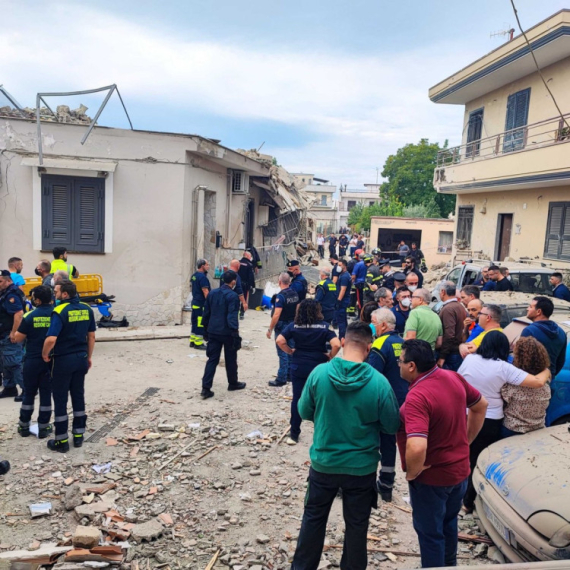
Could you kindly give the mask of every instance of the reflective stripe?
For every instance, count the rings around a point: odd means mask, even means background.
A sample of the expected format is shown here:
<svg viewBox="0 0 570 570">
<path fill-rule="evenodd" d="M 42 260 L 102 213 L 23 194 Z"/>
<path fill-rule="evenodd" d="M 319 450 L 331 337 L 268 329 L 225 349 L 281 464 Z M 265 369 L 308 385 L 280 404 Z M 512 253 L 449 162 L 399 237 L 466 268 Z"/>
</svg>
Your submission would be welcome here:
<svg viewBox="0 0 570 570">
<path fill-rule="evenodd" d="M 197 328 L 204 328 L 202 324 L 202 320 L 203 318 L 204 317 L 201 316 L 197 317 Z"/>
<path fill-rule="evenodd" d="M 23 428 L 29 428 L 31 424 L 31 422 L 24 422 L 20 420 L 19 422 L 19 426 Z"/>
<path fill-rule="evenodd" d="M 202 308 L 203 307 L 192 305 L 192 309 L 198 309 L 198 310 Z"/>
<path fill-rule="evenodd" d="M 41 429 L 47 428 L 50 427 L 51 423 L 43 424 L 38 423 L 38 428 Z"/>
<path fill-rule="evenodd" d="M 52 411 L 52 407 L 50 406 L 40 406 L 39 410 L 43 412 L 50 412 Z"/>
<path fill-rule="evenodd" d="M 86 412 L 84 411 L 73 411 L 73 416 L 76 417 L 81 417 L 86 415 Z"/>
<path fill-rule="evenodd" d="M 68 433 L 64 433 L 66 434 L 59 435 L 55 435 L 55 439 L 56 441 L 67 442 L 68 440 Z"/>
<path fill-rule="evenodd" d="M 54 422 L 60 422 L 67 421 L 68 419 L 68 415 L 64 415 L 66 416 L 57 416 L 54 418 Z"/>
<path fill-rule="evenodd" d="M 381 468 L 381 472 L 384 473 L 395 473 L 396 469 L 395 470 L 395 466 L 382 466 Z"/>
<path fill-rule="evenodd" d="M 85 428 L 75 428 L 71 431 L 74 435 L 74 437 L 83 436 L 81 435 L 85 433 Z"/>
<path fill-rule="evenodd" d="M 26 405 L 22 404 L 21 406 L 21 410 L 29 410 L 33 411 L 34 409 L 34 405 Z"/>
</svg>

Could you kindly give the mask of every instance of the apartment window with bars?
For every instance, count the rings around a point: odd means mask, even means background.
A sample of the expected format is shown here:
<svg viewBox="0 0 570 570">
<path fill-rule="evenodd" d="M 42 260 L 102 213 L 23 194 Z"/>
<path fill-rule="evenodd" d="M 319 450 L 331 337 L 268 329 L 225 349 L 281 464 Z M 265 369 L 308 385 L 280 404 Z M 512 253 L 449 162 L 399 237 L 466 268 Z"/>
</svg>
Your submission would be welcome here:
<svg viewBox="0 0 570 570">
<path fill-rule="evenodd" d="M 105 196 L 105 180 L 101 178 L 87 178 L 64 176 L 42 175 L 42 250 L 50 250 L 57 246 L 65 246 L 69 251 L 81 253 L 104 253 L 104 218 Z"/>
<path fill-rule="evenodd" d="M 474 212 L 474 206 L 460 206 L 458 209 L 457 232 L 457 241 L 462 242 L 465 246 L 470 247 L 473 224 Z"/>
<path fill-rule="evenodd" d="M 243 192 L 243 172 L 234 170 L 233 172 L 232 170 L 232 191 L 235 192 Z"/>
</svg>

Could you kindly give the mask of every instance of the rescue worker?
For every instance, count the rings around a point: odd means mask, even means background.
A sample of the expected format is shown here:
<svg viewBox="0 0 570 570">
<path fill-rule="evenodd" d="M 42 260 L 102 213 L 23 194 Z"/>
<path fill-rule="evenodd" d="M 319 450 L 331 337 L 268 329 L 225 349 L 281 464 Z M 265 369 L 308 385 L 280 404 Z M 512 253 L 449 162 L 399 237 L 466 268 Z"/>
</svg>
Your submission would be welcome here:
<svg viewBox="0 0 570 570">
<path fill-rule="evenodd" d="M 50 273 L 54 273 L 59 270 L 67 271 L 70 279 L 79 277 L 79 273 L 76 267 L 71 264 L 66 263 L 68 259 L 67 248 L 60 246 L 58 246 L 53 249 L 53 253 L 54 259 L 51 263 Z"/>
<path fill-rule="evenodd" d="M 257 250 L 254 246 L 250 246 L 247 251 L 252 255 L 252 258 L 251 258 L 255 273 L 256 275 L 262 268 L 262 264 L 260 256 Z"/>
<path fill-rule="evenodd" d="M 18 432 L 21 437 L 29 437 L 35 397 L 39 393 L 38 436 L 41 440 L 52 433 L 52 426 L 50 422 L 52 410 L 52 395 L 49 365 L 42 358 L 42 351 L 47 331 L 50 325 L 51 315 L 53 310 L 52 299 L 52 288 L 45 286 L 37 286 L 29 292 L 34 309 L 25 314 L 16 333 L 16 342 L 25 343 L 25 356 L 23 370 L 24 393 L 19 419 Z"/>
<path fill-rule="evenodd" d="M 206 346 L 204 346 L 204 331 L 203 318 L 204 306 L 208 295 L 211 289 L 210 283 L 207 277 L 207 273 L 209 269 L 209 262 L 205 259 L 199 259 L 196 264 L 197 270 L 191 278 L 192 298 L 191 328 L 190 343 L 190 347 L 199 350 L 206 350 Z"/>
<path fill-rule="evenodd" d="M 344 338 L 348 324 L 347 319 L 347 311 L 350 304 L 351 296 L 352 281 L 351 276 L 348 272 L 347 267 L 347 261 L 343 259 L 338 263 L 342 270 L 336 285 L 338 293 L 337 304 L 336 318 L 338 326 L 338 333 L 339 339 Z"/>
<path fill-rule="evenodd" d="M 329 257 L 329 260 L 331 264 L 331 280 L 336 284 L 340 275 L 341 271 L 341 269 L 339 261 L 339 257 L 335 254 Z"/>
<path fill-rule="evenodd" d="M 329 254 L 331 255 L 336 254 L 336 248 L 337 240 L 336 236 L 332 233 L 331 232 L 329 239 Z"/>
<path fill-rule="evenodd" d="M 0 393 L 0 398 L 13 397 L 16 402 L 21 402 L 23 398 L 18 392 L 17 386 L 23 387 L 23 377 L 22 368 L 23 348 L 21 344 L 16 341 L 16 333 L 23 317 L 25 305 L 23 294 L 19 288 L 14 285 L 9 270 L 1 270 L 0 275 L 0 366 L 3 373 L 3 389 Z"/>
<path fill-rule="evenodd" d="M 376 330 L 376 339 L 373 343 L 367 362 L 376 370 L 387 378 L 393 390 L 400 408 L 404 402 L 409 386 L 400 376 L 399 367 L 399 359 L 401 352 L 403 339 L 395 333 L 396 317 L 388 308 L 381 308 L 372 313 L 372 321 Z M 396 454 L 396 436 L 388 434 L 380 433 L 381 468 L 377 484 L 377 489 L 384 502 L 391 502 L 395 476 Z"/>
<path fill-rule="evenodd" d="M 244 312 L 248 309 L 245 293 L 240 275 L 239 276 L 240 262 L 236 258 L 229 263 L 229 269 L 235 272 L 237 276 L 236 283 L 234 290 L 238 296 L 240 303 L 240 320 L 243 320 L 244 316 Z M 223 281 L 224 280 L 220 279 L 220 286 L 223 286 Z"/>
<path fill-rule="evenodd" d="M 288 262 L 289 272 L 292 278 L 291 283 L 291 287 L 297 292 L 299 297 L 299 302 L 305 299 L 307 294 L 308 284 L 300 269 L 300 262 L 294 259 Z"/>
<path fill-rule="evenodd" d="M 343 233 L 340 237 L 338 242 L 339 248 L 339 257 L 343 258 L 346 254 L 346 250 L 348 246 L 349 242 L 347 235 Z"/>
<path fill-rule="evenodd" d="M 382 287 L 384 287 L 393 291 L 395 286 L 394 276 L 395 272 L 391 266 L 390 260 L 387 260 L 380 264 L 381 271 L 384 278 L 382 283 Z"/>
<path fill-rule="evenodd" d="M 300 297 L 297 291 L 293 288 L 291 278 L 288 273 L 282 273 L 279 277 L 278 283 L 280 288 L 280 292 L 275 297 L 273 312 L 269 327 L 266 334 L 269 340 L 274 330 L 275 340 L 287 326 L 294 320 L 297 306 L 300 302 Z M 276 387 L 284 386 L 287 382 L 291 380 L 291 372 L 290 368 L 291 356 L 285 352 L 276 344 L 277 353 L 279 358 L 279 367 L 276 379 L 268 382 L 269 386 Z M 287 345 L 291 348 L 295 347 L 291 339 Z"/>
<path fill-rule="evenodd" d="M 255 270 L 253 262 L 253 257 L 251 252 L 246 250 L 243 255 L 239 263 L 240 265 L 238 275 L 241 281 L 241 286 L 243 290 L 245 305 L 242 305 L 240 312 L 240 319 L 244 319 L 244 313 L 247 308 L 248 297 L 250 289 L 255 289 Z"/>
<path fill-rule="evenodd" d="M 90 306 L 80 301 L 75 283 L 69 281 L 54 286 L 55 298 L 61 302 L 53 310 L 42 352 L 43 361 L 50 364 L 54 411 L 55 439 L 48 440 L 47 446 L 50 450 L 62 453 L 69 451 L 68 420 L 67 409 L 68 399 L 70 394 L 73 412 L 72 432 L 74 447 L 82 447 L 86 424 L 84 388 L 85 377 L 92 365 L 92 356 L 95 343 L 95 333 L 96 327 L 94 315 Z"/>
<path fill-rule="evenodd" d="M 359 314 L 365 302 L 364 298 L 367 290 L 366 277 L 368 269 L 372 262 L 372 256 L 365 254 L 361 254 L 361 259 L 354 267 L 352 274 L 353 282 L 356 290 L 358 313 Z"/>
<path fill-rule="evenodd" d="M 214 396 L 212 389 L 215 372 L 220 359 L 222 348 L 224 349 L 225 366 L 228 383 L 228 391 L 240 390 L 246 388 L 246 383 L 238 381 L 238 372 L 237 353 L 241 348 L 241 338 L 239 334 L 239 311 L 240 305 L 239 298 L 234 290 L 238 275 L 233 270 L 227 270 L 222 277 L 223 285 L 213 291 L 206 297 L 203 320 L 205 331 L 205 336 L 208 341 L 207 353 L 208 359 L 202 380 L 201 398 L 206 399 Z"/>
<path fill-rule="evenodd" d="M 320 276 L 321 280 L 316 287 L 315 300 L 321 305 L 322 313 L 324 321 L 331 325 L 334 319 L 336 305 L 338 298 L 337 287 L 331 279 L 331 272 L 330 268 L 324 268 L 320 270 Z"/>
<path fill-rule="evenodd" d="M 348 317 L 358 318 L 359 310 L 357 313 L 357 299 L 356 288 L 352 287 L 350 294 L 350 302 L 347 308 L 346 312 Z M 351 277 L 355 266 L 360 260 L 360 255 L 364 253 L 362 249 L 356 249 L 353 256 L 347 263 L 347 271 Z"/>
<path fill-rule="evenodd" d="M 294 322 L 288 325 L 276 339 L 277 346 L 291 357 L 291 377 L 293 393 L 293 398 L 291 404 L 290 434 L 286 442 L 289 446 L 297 444 L 301 431 L 301 418 L 297 409 L 297 405 L 308 377 L 316 366 L 327 362 L 335 356 L 341 348 L 341 344 L 335 333 L 329 329 L 329 324 L 321 311 L 321 306 L 317 300 L 307 299 L 299 304 L 295 315 Z M 296 349 L 290 348 L 288 344 L 292 340 Z M 330 352 L 326 344 L 330 342 Z"/>
<path fill-rule="evenodd" d="M 374 301 L 374 294 L 382 284 L 383 279 L 384 277 L 380 269 L 377 257 L 373 255 L 371 264 L 367 268 L 366 280 L 367 286 L 367 290 L 365 296 L 365 302 Z"/>
</svg>

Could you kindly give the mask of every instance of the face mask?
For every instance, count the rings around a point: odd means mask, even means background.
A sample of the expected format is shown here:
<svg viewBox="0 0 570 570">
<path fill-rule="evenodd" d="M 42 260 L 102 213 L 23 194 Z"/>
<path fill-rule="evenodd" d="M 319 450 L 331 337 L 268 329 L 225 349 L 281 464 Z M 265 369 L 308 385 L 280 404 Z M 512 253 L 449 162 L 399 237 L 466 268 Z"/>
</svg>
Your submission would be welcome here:
<svg viewBox="0 0 570 570">
<path fill-rule="evenodd" d="M 408 288 L 411 292 L 415 292 L 413 291 L 417 290 L 417 286 L 408 286 Z"/>
<path fill-rule="evenodd" d="M 287 273 L 292 279 L 294 276 L 294 275 L 291 271 L 287 271 Z"/>
<path fill-rule="evenodd" d="M 35 268 L 35 270 L 34 270 L 36 275 L 39 276 L 41 276 L 41 274 L 37 268 Z"/>
<path fill-rule="evenodd" d="M 411 306 L 411 299 L 409 298 L 405 298 L 401 300 L 401 305 L 407 308 Z"/>
<path fill-rule="evenodd" d="M 53 288 L 55 285 L 54 278 L 51 278 L 50 283 L 51 287 Z"/>
<path fill-rule="evenodd" d="M 61 300 L 57 299 L 56 298 L 55 303 L 56 307 L 57 305 L 61 304 Z"/>
</svg>

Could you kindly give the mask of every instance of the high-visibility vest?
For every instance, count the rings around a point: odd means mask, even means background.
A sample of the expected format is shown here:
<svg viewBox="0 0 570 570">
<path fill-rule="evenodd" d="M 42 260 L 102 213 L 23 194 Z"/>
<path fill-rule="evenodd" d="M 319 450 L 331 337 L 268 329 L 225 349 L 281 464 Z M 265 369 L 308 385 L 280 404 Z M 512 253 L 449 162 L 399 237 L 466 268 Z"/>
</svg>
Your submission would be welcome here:
<svg viewBox="0 0 570 570">
<path fill-rule="evenodd" d="M 50 271 L 52 274 L 59 270 L 62 270 L 67 272 L 69 276 L 69 279 L 73 279 L 74 266 L 65 262 L 65 260 L 61 259 L 56 259 L 51 262 L 51 267 Z"/>
</svg>

